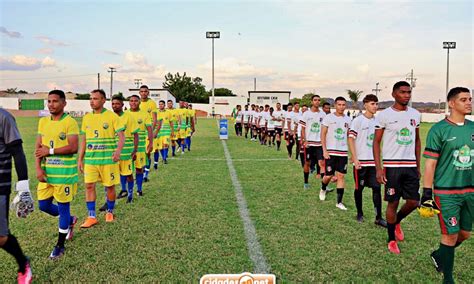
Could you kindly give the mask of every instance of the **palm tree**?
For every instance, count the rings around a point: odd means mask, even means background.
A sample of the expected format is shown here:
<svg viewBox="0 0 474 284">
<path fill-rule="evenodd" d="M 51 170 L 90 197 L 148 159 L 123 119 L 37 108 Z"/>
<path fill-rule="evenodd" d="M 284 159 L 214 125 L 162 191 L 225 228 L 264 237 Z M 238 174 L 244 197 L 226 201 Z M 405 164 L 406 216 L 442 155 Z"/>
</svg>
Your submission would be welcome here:
<svg viewBox="0 0 474 284">
<path fill-rule="evenodd" d="M 364 91 L 358 90 L 349 90 L 348 88 L 347 92 L 352 102 L 354 110 L 356 105 L 358 110 L 359 108 L 358 101 L 361 96 L 363 92 Z"/>
</svg>

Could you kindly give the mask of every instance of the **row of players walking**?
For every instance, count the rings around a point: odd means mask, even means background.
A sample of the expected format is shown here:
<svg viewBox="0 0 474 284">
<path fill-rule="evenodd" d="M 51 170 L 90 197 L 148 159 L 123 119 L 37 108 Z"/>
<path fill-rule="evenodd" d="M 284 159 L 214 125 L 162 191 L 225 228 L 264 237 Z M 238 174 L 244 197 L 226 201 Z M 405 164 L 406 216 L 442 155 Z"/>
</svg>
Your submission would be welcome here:
<svg viewBox="0 0 474 284">
<path fill-rule="evenodd" d="M 235 114 L 235 134 L 271 147 L 276 144 L 278 151 L 284 139 L 290 160 L 293 155 L 293 147 L 296 143 L 295 159 L 300 159 L 303 172 L 305 190 L 310 189 L 309 176 L 314 173 L 320 181 L 319 200 L 324 201 L 331 190 L 328 185 L 332 182 L 336 184 L 336 208 L 347 210 L 343 202 L 345 187 L 345 176 L 347 172 L 349 151 L 353 165 L 354 197 L 357 213 L 356 218 L 358 222 L 364 222 L 362 191 L 366 187 L 371 188 L 375 213 L 375 225 L 387 228 L 388 238 L 387 247 L 390 253 L 401 254 L 399 243 L 405 239 L 401 223 L 409 214 L 417 208 L 422 217 L 438 216 L 441 232 L 441 241 L 438 249 L 432 252 L 430 256 L 437 271 L 444 273 L 444 283 L 453 283 L 454 249 L 470 237 L 474 215 L 474 123 L 466 118 L 472 111 L 472 99 L 469 89 L 462 87 L 453 88 L 447 95 L 447 101 L 451 111 L 449 116 L 432 126 L 427 137 L 425 149 L 423 153 L 425 160 L 423 187 L 421 198 L 419 192 L 421 173 L 421 142 L 420 133 L 421 113 L 408 106 L 411 96 L 411 85 L 403 80 L 393 85 L 392 95 L 395 101 L 392 106 L 378 113 L 378 97 L 370 94 L 363 98 L 365 112 L 352 119 L 345 114 L 347 103 L 344 97 L 335 97 L 334 106 L 335 110 L 332 114 L 329 103 L 325 103 L 320 111 L 320 97 L 313 94 L 310 106 L 289 103 L 285 112 L 281 108 L 281 104 L 276 104 L 276 110 L 269 106 L 246 105 L 244 110 L 237 106 Z M 387 203 L 385 220 L 382 216 L 382 184 L 384 188 L 384 198 Z M 406 201 L 398 211 L 399 202 L 402 197 Z"/>
<path fill-rule="evenodd" d="M 106 95 L 102 89 L 93 90 L 90 94 L 90 104 L 92 111 L 83 117 L 80 130 L 77 122 L 64 111 L 67 103 L 64 91 L 54 90 L 49 93 L 47 103 L 50 115 L 39 120 L 35 149 L 36 176 L 38 180 L 37 193 L 39 207 L 41 211 L 58 218 L 59 228 L 58 240 L 49 257 L 52 261 L 58 259 L 65 254 L 65 242 L 72 239 L 78 218 L 70 213 L 70 205 L 77 190 L 79 171 L 84 176 L 87 217 L 80 227 L 86 229 L 100 223 L 96 214 L 97 187 L 100 183 L 99 193 L 105 191 L 105 203 L 99 210 L 105 212 L 105 223 L 113 222 L 116 198 L 126 198 L 126 203 L 133 203 L 135 188 L 137 196 L 143 197 L 143 182 L 150 180 L 150 168 L 158 169 L 160 155 L 164 165 L 168 163 L 168 148 L 172 150 L 171 156 L 191 150 L 191 137 L 195 131 L 196 115 L 191 105 L 184 102 L 179 103 L 180 108 L 175 109 L 172 101 L 160 101 L 158 106 L 149 96 L 148 86 L 141 86 L 139 94 L 128 97 L 129 109 L 124 111 L 124 98 L 120 96 L 112 96 L 112 111 L 105 109 Z M 18 217 L 25 217 L 34 210 L 33 201 L 29 188 L 26 160 L 22 146 L 22 139 L 13 115 L 0 108 L 0 155 L 7 163 L 0 162 L 0 245 L 15 257 L 19 265 L 18 283 L 31 283 L 32 275 L 29 259 L 24 255 L 16 239 L 10 232 L 8 225 L 8 213 L 11 182 L 12 156 L 14 160 L 19 182 L 16 185 L 17 194 L 11 203 Z M 121 184 L 121 190 L 117 197 L 115 186 Z M 79 153 L 78 159 L 74 156 Z"/>
</svg>

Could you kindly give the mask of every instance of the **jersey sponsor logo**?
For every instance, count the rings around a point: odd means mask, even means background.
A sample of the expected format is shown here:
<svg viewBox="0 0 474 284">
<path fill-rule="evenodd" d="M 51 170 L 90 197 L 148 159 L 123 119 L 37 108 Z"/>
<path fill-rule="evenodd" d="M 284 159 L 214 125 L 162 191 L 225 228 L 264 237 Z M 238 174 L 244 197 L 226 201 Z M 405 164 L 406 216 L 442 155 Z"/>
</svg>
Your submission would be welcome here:
<svg viewBox="0 0 474 284">
<path fill-rule="evenodd" d="M 395 195 L 395 189 L 393 188 L 389 188 L 385 191 L 388 193 L 386 194 L 390 196 Z"/>
<path fill-rule="evenodd" d="M 396 140 L 397 144 L 405 146 L 410 145 L 412 144 L 413 140 L 411 137 L 412 132 L 407 128 L 403 128 L 399 131 L 397 131 L 397 138 Z"/>
<path fill-rule="evenodd" d="M 474 158 L 474 149 L 469 149 L 471 148 L 467 145 L 463 145 L 459 150 L 455 150 L 453 153 L 454 160 L 453 163 L 456 167 L 457 170 L 468 170 L 472 168 L 472 161 Z"/>
<path fill-rule="evenodd" d="M 60 133 L 59 134 L 59 139 L 61 140 L 65 140 L 66 138 L 66 133 L 62 132 Z"/>
<path fill-rule="evenodd" d="M 367 137 L 367 143 L 366 145 L 370 148 L 372 148 L 373 147 L 374 133 L 370 134 Z"/>
<path fill-rule="evenodd" d="M 103 126 L 104 129 L 108 129 L 109 126 L 108 123 L 104 123 Z"/>
<path fill-rule="evenodd" d="M 458 224 L 457 219 L 456 217 L 450 217 L 448 220 L 448 224 L 453 227 L 457 225 Z"/>
<path fill-rule="evenodd" d="M 143 120 L 142 119 L 138 119 L 137 122 L 138 124 L 142 124 L 143 122 Z"/>
<path fill-rule="evenodd" d="M 319 133 L 320 131 L 320 124 L 316 122 L 314 123 L 312 123 L 310 130 L 311 132 L 315 133 Z"/>
<path fill-rule="evenodd" d="M 338 128 L 335 130 L 335 134 L 334 136 L 336 140 L 341 141 L 345 139 L 345 132 L 342 128 Z"/>
</svg>

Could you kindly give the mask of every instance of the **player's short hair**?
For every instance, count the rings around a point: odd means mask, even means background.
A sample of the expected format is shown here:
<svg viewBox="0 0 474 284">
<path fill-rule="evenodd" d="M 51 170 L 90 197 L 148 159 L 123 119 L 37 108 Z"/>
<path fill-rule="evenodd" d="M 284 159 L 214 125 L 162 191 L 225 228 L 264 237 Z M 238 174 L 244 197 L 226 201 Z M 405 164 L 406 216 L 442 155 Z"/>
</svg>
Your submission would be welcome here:
<svg viewBox="0 0 474 284">
<path fill-rule="evenodd" d="M 187 105 L 189 106 L 193 107 L 192 106 L 191 102 L 190 104 Z"/>
<path fill-rule="evenodd" d="M 279 103 L 278 101 L 276 105 L 281 105 L 280 101 Z"/>
<path fill-rule="evenodd" d="M 167 103 L 163 100 L 160 100 L 159 103 L 161 103 L 165 104 Z"/>
<path fill-rule="evenodd" d="M 264 109 L 264 107 L 262 106 L 258 107 L 261 109 Z"/>
<path fill-rule="evenodd" d="M 92 93 L 99 93 L 104 97 L 102 98 L 106 99 L 106 94 L 104 90 L 102 89 L 94 89 L 94 90 L 90 92 Z"/>
<path fill-rule="evenodd" d="M 267 103 L 265 106 L 265 108 L 270 107 Z"/>
<path fill-rule="evenodd" d="M 170 99 L 168 100 L 166 101 L 168 102 L 174 102 Z"/>
<path fill-rule="evenodd" d="M 139 89 L 140 89 L 144 88 L 148 90 L 149 89 L 147 85 L 141 85 Z"/>
<path fill-rule="evenodd" d="M 373 94 L 368 94 L 364 97 L 363 102 L 364 104 L 370 102 L 378 102 L 378 97 Z"/>
<path fill-rule="evenodd" d="M 393 87 L 392 91 L 396 91 L 397 90 L 401 87 L 411 87 L 409 83 L 405 81 L 400 81 L 396 83 L 395 83 Z"/>
<path fill-rule="evenodd" d="M 454 87 L 449 91 L 447 95 L 447 99 L 448 101 L 456 99 L 457 95 L 464 92 L 470 93 L 469 89 L 464 87 Z"/>
<path fill-rule="evenodd" d="M 270 107 L 269 111 L 273 112 L 274 110 L 274 108 L 272 107 Z"/>
<path fill-rule="evenodd" d="M 135 94 L 132 95 L 128 97 L 130 98 L 128 99 L 132 98 L 136 98 L 140 100 L 140 96 Z"/>
<path fill-rule="evenodd" d="M 241 105 L 237 105 L 236 107 L 239 108 L 237 107 L 241 107 Z"/>
<path fill-rule="evenodd" d="M 250 105 L 254 107 L 255 105 L 256 104 L 252 104 Z"/>
<path fill-rule="evenodd" d="M 312 95 L 311 99 L 312 101 L 315 97 L 320 98 L 320 96 L 316 94 L 315 94 L 313 95 Z"/>
<path fill-rule="evenodd" d="M 326 102 L 324 102 L 322 106 L 324 107 L 327 106 L 325 105 L 330 106 L 330 103 Z"/>
<path fill-rule="evenodd" d="M 288 107 L 289 106 L 293 106 L 293 104 L 292 103 L 288 103 L 287 106 Z M 295 102 L 295 104 L 296 104 L 296 103 Z"/>
<path fill-rule="evenodd" d="M 303 104 L 302 107 L 309 107 L 305 104 Z"/>
<path fill-rule="evenodd" d="M 122 95 L 117 94 L 113 96 L 112 99 L 113 100 L 118 100 L 122 102 L 123 104 L 124 99 Z"/>
<path fill-rule="evenodd" d="M 338 97 L 336 97 L 335 102 L 339 101 L 343 101 L 346 102 L 346 99 L 344 97 L 340 96 Z"/>
<path fill-rule="evenodd" d="M 300 103 L 299 102 L 295 102 L 294 105 L 299 105 Z"/>
<path fill-rule="evenodd" d="M 51 91 L 50 91 L 48 95 L 57 95 L 60 99 L 65 100 L 66 98 L 65 93 L 61 90 L 53 90 Z"/>
</svg>

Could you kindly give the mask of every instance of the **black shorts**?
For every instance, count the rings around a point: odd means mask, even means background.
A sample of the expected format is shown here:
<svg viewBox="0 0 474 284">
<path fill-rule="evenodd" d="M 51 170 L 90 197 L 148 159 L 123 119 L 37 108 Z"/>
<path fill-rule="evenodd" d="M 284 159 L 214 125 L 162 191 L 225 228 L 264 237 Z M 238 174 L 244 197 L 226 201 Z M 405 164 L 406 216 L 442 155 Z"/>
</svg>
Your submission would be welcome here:
<svg viewBox="0 0 474 284">
<path fill-rule="evenodd" d="M 9 219 L 8 221 L 9 215 L 9 204 L 10 196 L 9 194 L 7 195 L 0 195 L 0 237 L 8 236 L 9 234 Z"/>
<path fill-rule="evenodd" d="M 330 159 L 325 160 L 325 174 L 331 176 L 335 174 L 335 172 L 340 172 L 338 173 L 346 174 L 347 173 L 347 169 L 348 157 L 346 156 L 330 156 Z"/>
<path fill-rule="evenodd" d="M 256 127 L 255 129 L 257 134 L 260 134 L 261 132 L 261 128 L 260 127 Z"/>
<path fill-rule="evenodd" d="M 323 160 L 323 151 L 321 146 L 311 146 L 304 149 L 306 154 L 305 155 L 306 160 L 309 161 L 316 161 Z"/>
<path fill-rule="evenodd" d="M 248 123 L 244 123 L 244 127 L 246 130 L 249 129 L 249 124 Z"/>
<path fill-rule="evenodd" d="M 252 124 L 251 126 L 252 130 L 256 130 L 257 129 L 256 125 Z"/>
<path fill-rule="evenodd" d="M 276 132 L 275 130 L 268 130 L 267 133 L 268 136 L 273 137 L 275 136 Z"/>
<path fill-rule="evenodd" d="M 380 188 L 380 184 L 377 182 L 376 175 L 376 170 L 375 166 L 368 166 L 366 167 L 362 167 L 362 168 L 358 170 L 353 167 L 353 172 L 355 188 L 357 190 L 361 190 L 366 186 L 372 188 Z"/>
<path fill-rule="evenodd" d="M 384 169 L 387 181 L 385 187 L 385 200 L 390 202 L 392 201 L 396 201 L 402 198 L 406 200 L 413 200 L 420 201 L 420 196 L 419 191 L 420 181 L 416 167 L 386 167 Z"/>
<path fill-rule="evenodd" d="M 236 127 L 242 128 L 242 123 L 240 122 L 236 122 L 235 126 L 236 124 Z"/>
<path fill-rule="evenodd" d="M 276 134 L 281 136 L 283 132 L 283 129 L 281 127 L 277 127 L 276 126 L 275 131 Z"/>
</svg>

